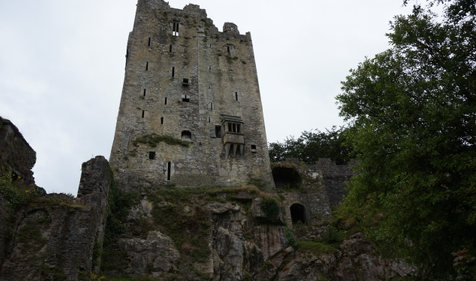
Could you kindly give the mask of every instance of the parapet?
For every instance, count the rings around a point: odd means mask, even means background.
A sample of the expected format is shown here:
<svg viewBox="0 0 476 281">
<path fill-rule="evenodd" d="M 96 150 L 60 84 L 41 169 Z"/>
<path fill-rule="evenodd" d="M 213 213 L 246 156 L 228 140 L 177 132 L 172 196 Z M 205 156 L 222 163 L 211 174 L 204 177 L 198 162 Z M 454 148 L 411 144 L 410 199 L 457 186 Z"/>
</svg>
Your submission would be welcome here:
<svg viewBox="0 0 476 281">
<path fill-rule="evenodd" d="M 223 32 L 226 33 L 234 33 L 239 34 L 239 31 L 237 25 L 233 23 L 229 22 L 225 22 L 223 28 Z"/>
</svg>

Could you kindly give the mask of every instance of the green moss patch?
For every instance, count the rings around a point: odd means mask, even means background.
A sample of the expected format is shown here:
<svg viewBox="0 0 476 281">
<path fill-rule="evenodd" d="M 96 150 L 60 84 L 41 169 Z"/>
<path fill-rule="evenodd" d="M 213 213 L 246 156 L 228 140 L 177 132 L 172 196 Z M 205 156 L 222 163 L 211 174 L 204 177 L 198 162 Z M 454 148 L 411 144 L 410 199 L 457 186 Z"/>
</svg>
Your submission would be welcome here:
<svg viewBox="0 0 476 281">
<path fill-rule="evenodd" d="M 179 145 L 185 147 L 189 147 L 191 143 L 192 142 L 183 141 L 170 136 L 164 135 L 160 135 L 153 133 L 152 134 L 148 134 L 138 137 L 133 141 L 133 145 L 137 147 L 139 143 L 148 145 L 152 148 L 154 148 L 161 142 L 163 142 L 170 145 Z"/>
</svg>

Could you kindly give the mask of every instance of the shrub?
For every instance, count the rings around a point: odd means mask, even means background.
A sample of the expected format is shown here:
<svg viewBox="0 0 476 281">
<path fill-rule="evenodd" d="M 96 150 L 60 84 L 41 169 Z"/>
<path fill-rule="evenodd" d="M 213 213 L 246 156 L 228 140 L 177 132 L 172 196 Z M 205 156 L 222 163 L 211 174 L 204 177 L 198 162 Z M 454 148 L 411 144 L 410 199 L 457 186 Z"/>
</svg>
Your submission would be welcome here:
<svg viewBox="0 0 476 281">
<path fill-rule="evenodd" d="M 261 210 L 265 213 L 267 217 L 272 218 L 274 218 L 278 216 L 279 212 L 279 206 L 276 200 L 272 198 L 265 198 L 261 203 Z"/>
</svg>

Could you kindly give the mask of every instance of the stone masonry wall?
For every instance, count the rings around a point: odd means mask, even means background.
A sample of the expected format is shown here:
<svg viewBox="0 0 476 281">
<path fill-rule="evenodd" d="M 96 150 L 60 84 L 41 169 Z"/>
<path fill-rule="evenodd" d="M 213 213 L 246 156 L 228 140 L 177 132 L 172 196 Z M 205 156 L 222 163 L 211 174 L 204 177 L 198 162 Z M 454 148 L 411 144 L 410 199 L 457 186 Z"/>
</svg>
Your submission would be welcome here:
<svg viewBox="0 0 476 281">
<path fill-rule="evenodd" d="M 50 194 L 34 199 L 25 206 L 16 211 L 14 215 L 15 221 L 11 227 L 12 233 L 5 250 L 5 260 L 0 267 L 0 281 L 25 280 L 66 280 L 70 281 L 83 280 L 90 280 L 90 272 L 99 270 L 100 258 L 105 222 L 108 210 L 108 201 L 110 182 L 112 178 L 107 161 L 104 157 L 99 156 L 83 164 L 82 173 L 77 199 L 63 194 Z"/>
<path fill-rule="evenodd" d="M 171 8 L 164 0 L 139 0 L 133 29 L 128 39 L 125 76 L 115 135 L 110 158 L 118 187 L 124 190 L 137 190 L 141 187 L 157 187 L 166 185 L 179 187 L 220 186 L 239 186 L 256 179 L 262 180 L 269 189 L 274 187 L 271 175 L 264 122 L 255 61 L 250 33 L 240 34 L 236 24 L 226 22 L 222 32 L 218 31 L 204 9 L 192 4 L 185 6 L 183 10 Z M 152 144 L 137 141 L 140 137 L 153 135 L 167 138 L 171 141 Z M 237 132 L 230 132 L 225 120 L 230 116 L 241 126 Z M 189 142 L 188 147 L 179 144 L 180 139 Z"/>
<path fill-rule="evenodd" d="M 356 160 L 352 160 L 348 163 L 344 165 L 337 165 L 328 158 L 320 158 L 316 163 L 316 168 L 321 171 L 325 186 L 327 191 L 327 195 L 331 206 L 335 206 L 340 204 L 342 200 L 343 196 L 347 194 L 346 187 L 346 182 L 350 180 L 354 173 L 351 167 L 358 164 Z"/>
</svg>

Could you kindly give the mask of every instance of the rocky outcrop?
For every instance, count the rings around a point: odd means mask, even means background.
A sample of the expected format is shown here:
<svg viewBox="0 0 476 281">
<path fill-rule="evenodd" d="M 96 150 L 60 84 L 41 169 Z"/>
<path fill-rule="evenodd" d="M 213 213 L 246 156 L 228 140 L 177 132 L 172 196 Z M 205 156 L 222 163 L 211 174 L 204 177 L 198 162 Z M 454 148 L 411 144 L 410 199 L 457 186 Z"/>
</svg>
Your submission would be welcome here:
<svg viewBox="0 0 476 281">
<path fill-rule="evenodd" d="M 23 280 L 89 280 L 89 273 L 99 266 L 105 220 L 107 215 L 108 198 L 111 176 L 107 160 L 101 155 L 83 164 L 81 181 L 77 198 L 62 194 L 51 194 L 36 198 L 18 210 L 13 214 L 15 223 L 11 226 L 11 237 L 7 245 L 5 259 L 0 269 L 0 281 Z"/>
<path fill-rule="evenodd" d="M 33 172 L 31 171 L 36 161 L 36 154 L 14 124 L 9 120 L 0 117 L 0 175 L 3 170 L 9 168 L 13 180 L 17 180 L 23 184 L 28 185 L 34 184 Z"/>
</svg>

